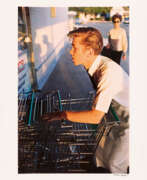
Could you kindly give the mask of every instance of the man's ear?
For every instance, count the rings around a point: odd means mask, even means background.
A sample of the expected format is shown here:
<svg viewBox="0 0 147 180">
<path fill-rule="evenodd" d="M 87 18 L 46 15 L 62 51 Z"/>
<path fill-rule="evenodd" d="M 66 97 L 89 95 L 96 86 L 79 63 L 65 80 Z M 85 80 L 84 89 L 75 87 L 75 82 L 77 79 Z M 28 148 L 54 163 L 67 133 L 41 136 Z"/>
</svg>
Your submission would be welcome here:
<svg viewBox="0 0 147 180">
<path fill-rule="evenodd" d="M 94 55 L 94 50 L 91 48 L 89 48 L 88 51 L 88 55 L 90 56 Z"/>
</svg>

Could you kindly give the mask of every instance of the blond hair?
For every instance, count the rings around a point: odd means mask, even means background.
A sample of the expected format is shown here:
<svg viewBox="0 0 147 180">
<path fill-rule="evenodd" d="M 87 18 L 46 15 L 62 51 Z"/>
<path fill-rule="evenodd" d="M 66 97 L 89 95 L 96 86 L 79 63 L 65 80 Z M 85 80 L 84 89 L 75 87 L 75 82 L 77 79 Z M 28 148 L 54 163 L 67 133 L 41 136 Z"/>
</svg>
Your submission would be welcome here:
<svg viewBox="0 0 147 180">
<path fill-rule="evenodd" d="M 71 31 L 68 33 L 68 37 L 73 39 L 73 38 L 77 37 L 81 37 L 81 44 L 86 45 L 84 46 L 89 47 L 93 49 L 95 54 L 95 55 L 99 55 L 101 53 L 103 46 L 103 39 L 101 33 L 99 32 L 100 31 L 92 27 L 81 27 L 83 28 L 79 28 L 75 30 Z"/>
</svg>

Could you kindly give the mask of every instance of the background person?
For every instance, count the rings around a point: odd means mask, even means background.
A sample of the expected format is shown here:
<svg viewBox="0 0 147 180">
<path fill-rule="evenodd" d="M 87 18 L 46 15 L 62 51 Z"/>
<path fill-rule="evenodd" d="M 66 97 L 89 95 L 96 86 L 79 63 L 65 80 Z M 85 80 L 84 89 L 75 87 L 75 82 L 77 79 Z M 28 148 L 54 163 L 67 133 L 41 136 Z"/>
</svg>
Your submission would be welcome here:
<svg viewBox="0 0 147 180">
<path fill-rule="evenodd" d="M 128 46 L 127 37 L 125 29 L 121 28 L 120 25 L 122 20 L 122 16 L 118 14 L 114 14 L 116 15 L 113 15 L 112 20 L 114 27 L 114 28 L 109 31 L 108 36 L 108 46 L 107 44 L 106 48 L 104 46 L 104 48 L 101 54 L 108 57 L 113 60 L 117 63 L 120 64 L 121 58 L 121 56 L 123 60 L 126 60 L 126 54 Z M 106 49 L 107 47 L 110 51 L 106 51 L 108 50 Z"/>
<path fill-rule="evenodd" d="M 118 114 L 121 121 L 120 126 L 112 128 L 112 129 L 108 136 L 103 143 L 103 146 L 98 146 L 96 153 L 96 164 L 98 167 L 101 166 L 108 169 L 113 173 L 127 173 L 127 168 L 129 164 L 128 159 L 129 152 L 128 148 L 128 131 L 129 133 L 128 126 L 128 75 L 124 72 L 122 68 L 110 59 L 106 57 L 100 55 L 103 45 L 103 39 L 100 33 L 97 29 L 90 27 L 80 28 L 76 30 L 69 32 L 68 36 L 72 39 L 72 48 L 70 52 L 72 56 L 72 61 L 76 66 L 81 65 L 85 67 L 89 74 L 93 79 L 96 86 L 96 96 L 93 105 L 92 110 L 77 112 L 67 111 L 63 112 L 51 113 L 45 115 L 41 118 L 46 122 L 49 122 L 55 120 L 60 120 L 64 119 L 69 120 L 73 122 L 96 124 L 100 123 L 106 112 L 108 112 L 110 104 L 113 106 Z"/>
</svg>

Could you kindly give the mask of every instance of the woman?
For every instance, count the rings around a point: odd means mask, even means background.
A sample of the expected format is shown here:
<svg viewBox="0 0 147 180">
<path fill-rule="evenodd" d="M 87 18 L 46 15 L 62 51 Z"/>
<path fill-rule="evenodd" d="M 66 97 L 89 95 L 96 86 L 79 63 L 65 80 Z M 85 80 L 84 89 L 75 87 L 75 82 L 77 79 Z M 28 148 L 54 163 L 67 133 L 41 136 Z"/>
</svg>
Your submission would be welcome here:
<svg viewBox="0 0 147 180">
<path fill-rule="evenodd" d="M 107 46 L 103 50 L 101 54 L 105 56 L 107 56 L 113 60 L 117 63 L 120 64 L 121 58 L 121 56 L 123 60 L 126 60 L 126 53 L 128 45 L 126 33 L 126 31 L 122 28 L 120 26 L 122 19 L 121 15 L 117 14 L 115 14 L 114 16 L 113 14 L 112 20 L 114 27 L 114 28 L 109 31 L 108 38 L 108 42 L 109 42 Z M 109 48 L 110 52 L 106 54 L 106 52 Z"/>
</svg>

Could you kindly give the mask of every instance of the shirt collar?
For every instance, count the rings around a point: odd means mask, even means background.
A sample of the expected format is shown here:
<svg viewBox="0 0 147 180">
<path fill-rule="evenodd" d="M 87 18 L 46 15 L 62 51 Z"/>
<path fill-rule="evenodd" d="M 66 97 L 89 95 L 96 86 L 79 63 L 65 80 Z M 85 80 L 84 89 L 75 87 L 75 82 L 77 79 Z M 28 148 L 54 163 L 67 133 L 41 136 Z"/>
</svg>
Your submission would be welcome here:
<svg viewBox="0 0 147 180">
<path fill-rule="evenodd" d="M 89 69 L 88 72 L 88 73 L 91 77 L 97 69 L 100 63 L 101 58 L 101 54 L 100 56 L 99 54 Z"/>
</svg>

